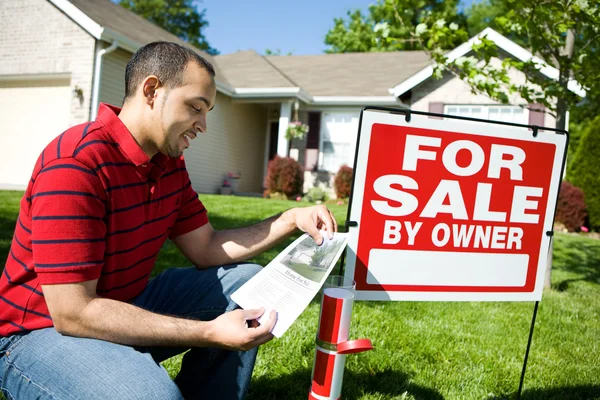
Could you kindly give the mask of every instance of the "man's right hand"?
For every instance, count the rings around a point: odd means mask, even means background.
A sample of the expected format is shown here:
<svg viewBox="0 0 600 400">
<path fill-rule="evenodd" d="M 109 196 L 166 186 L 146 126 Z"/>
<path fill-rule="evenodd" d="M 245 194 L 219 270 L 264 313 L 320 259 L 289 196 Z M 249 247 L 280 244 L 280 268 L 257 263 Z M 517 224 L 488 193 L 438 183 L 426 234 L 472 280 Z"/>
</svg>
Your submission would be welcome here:
<svg viewBox="0 0 600 400">
<path fill-rule="evenodd" d="M 256 321 L 265 312 L 264 308 L 246 310 L 238 309 L 224 314 L 210 322 L 211 326 L 210 331 L 210 341 L 217 347 L 233 350 L 247 351 L 269 341 L 273 338 L 271 331 L 276 323 L 277 315 L 274 309 L 271 313 L 268 320 L 261 324 Z"/>
</svg>

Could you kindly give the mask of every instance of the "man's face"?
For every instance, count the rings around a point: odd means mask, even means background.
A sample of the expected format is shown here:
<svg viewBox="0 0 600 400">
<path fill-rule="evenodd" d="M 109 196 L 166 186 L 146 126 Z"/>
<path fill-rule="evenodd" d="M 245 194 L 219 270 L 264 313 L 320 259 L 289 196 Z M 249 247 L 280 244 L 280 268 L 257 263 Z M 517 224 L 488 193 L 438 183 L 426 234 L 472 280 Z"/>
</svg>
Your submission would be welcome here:
<svg viewBox="0 0 600 400">
<path fill-rule="evenodd" d="M 161 101 L 159 122 L 162 127 L 162 131 L 157 139 L 158 151 L 172 158 L 180 157 L 185 149 L 189 147 L 193 139 L 202 132 L 206 132 L 207 126 L 207 114 L 214 106 L 216 98 L 216 86 L 214 80 L 206 70 L 194 62 L 189 62 L 184 71 L 182 83 L 179 87 L 167 89 Z"/>
</svg>

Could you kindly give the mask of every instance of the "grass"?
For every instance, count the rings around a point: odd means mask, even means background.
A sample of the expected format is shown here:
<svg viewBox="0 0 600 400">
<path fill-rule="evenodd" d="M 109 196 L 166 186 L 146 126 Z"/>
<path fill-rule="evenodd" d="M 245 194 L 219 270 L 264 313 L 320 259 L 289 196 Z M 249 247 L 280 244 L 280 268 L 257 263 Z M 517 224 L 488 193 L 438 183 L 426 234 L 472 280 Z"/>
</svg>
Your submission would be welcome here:
<svg viewBox="0 0 600 400">
<path fill-rule="evenodd" d="M 354 309 L 350 338 L 369 337 L 373 342 L 376 350 L 347 357 L 342 397 L 346 399 L 417 399 L 421 400 L 462 399 L 482 399 L 491 400 L 514 399 L 518 386 L 534 303 L 432 302 L 356 302 Z M 553 288 L 545 292 L 539 310 L 522 398 L 551 400 L 600 399 L 600 241 L 580 236 L 559 233 L 555 236 L 554 255 Z M 315 299 L 282 339 L 276 339 L 261 347 L 253 377 L 248 399 L 306 399 L 310 383 L 319 306 Z M 293 202 L 208 195 L 201 195 L 213 224 L 218 230 L 250 224 L 298 204 Z M 0 192 L 0 262 L 5 261 L 15 223 L 21 192 Z M 168 241 L 160 254 L 155 274 L 171 266 L 184 266 L 189 264 Z M 290 239 L 253 260 L 264 265 L 295 238 Z M 180 357 L 175 357 L 163 363 L 173 377 L 179 369 Z M 345 206 L 331 205 L 339 224 L 345 220 Z"/>
</svg>

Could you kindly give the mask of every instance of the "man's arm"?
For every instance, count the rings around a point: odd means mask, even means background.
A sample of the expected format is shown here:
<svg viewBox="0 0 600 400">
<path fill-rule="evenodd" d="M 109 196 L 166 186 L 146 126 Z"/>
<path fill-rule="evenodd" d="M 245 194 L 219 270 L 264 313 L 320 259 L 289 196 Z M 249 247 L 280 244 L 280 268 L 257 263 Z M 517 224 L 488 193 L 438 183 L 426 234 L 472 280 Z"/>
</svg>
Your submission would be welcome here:
<svg viewBox="0 0 600 400">
<path fill-rule="evenodd" d="M 67 335 L 95 338 L 130 345 L 162 345 L 213 346 L 232 349 L 248 349 L 269 340 L 272 336 L 269 332 L 274 324 L 274 317 L 268 322 L 259 327 L 255 320 L 248 326 L 246 321 L 255 319 L 261 314 L 261 310 L 235 311 L 227 313 L 212 321 L 206 322 L 194 321 L 155 314 L 126 303 L 99 297 L 96 293 L 97 280 L 101 273 L 105 251 L 105 238 L 107 230 L 104 220 L 108 198 L 102 182 L 95 172 L 84 164 L 72 158 L 50 161 L 37 176 L 30 196 L 31 206 L 29 211 L 32 219 L 32 251 L 37 275 L 56 330 Z M 60 224 L 54 221 L 57 217 L 62 217 Z"/>
<path fill-rule="evenodd" d="M 282 240 L 288 237 L 297 229 L 308 233 L 317 243 L 321 243 L 323 239 L 318 230 L 326 230 L 330 239 L 337 228 L 337 224 L 330 210 L 323 205 L 301 208 L 294 208 L 250 226 L 236 229 L 217 231 L 208 223 L 197 229 L 174 238 L 173 241 L 186 257 L 199 268 L 236 263 L 253 257 L 269 249 Z"/>
<path fill-rule="evenodd" d="M 98 297 L 96 293 L 97 280 L 78 283 L 50 285 L 41 285 L 56 330 L 64 335 L 94 338 L 127 345 L 156 346 L 218 347 L 233 350 L 249 350 L 272 339 L 271 330 L 275 324 L 276 316 L 273 310 L 268 321 L 259 326 L 255 321 L 265 310 L 237 310 L 226 313 L 211 321 L 198 321 L 172 317 L 153 313 L 124 302 Z"/>
</svg>

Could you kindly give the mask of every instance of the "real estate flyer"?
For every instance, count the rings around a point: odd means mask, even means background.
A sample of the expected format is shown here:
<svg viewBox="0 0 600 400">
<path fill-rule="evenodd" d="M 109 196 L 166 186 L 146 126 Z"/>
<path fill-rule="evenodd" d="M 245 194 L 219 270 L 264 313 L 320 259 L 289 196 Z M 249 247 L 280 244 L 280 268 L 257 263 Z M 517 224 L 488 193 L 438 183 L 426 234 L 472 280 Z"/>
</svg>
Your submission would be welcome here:
<svg viewBox="0 0 600 400">
<path fill-rule="evenodd" d="M 319 246 L 308 234 L 304 234 L 292 243 L 260 272 L 232 294 L 231 298 L 243 309 L 256 309 L 262 307 L 267 308 L 262 318 L 267 318 L 271 310 L 276 310 L 278 314 L 278 320 L 272 331 L 274 336 L 281 337 L 304 310 L 319 290 L 341 255 L 347 243 L 347 233 L 335 233 L 332 239 L 327 239 L 327 233 L 322 231 L 323 243 Z"/>
</svg>

